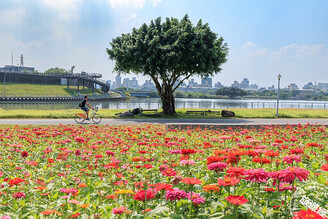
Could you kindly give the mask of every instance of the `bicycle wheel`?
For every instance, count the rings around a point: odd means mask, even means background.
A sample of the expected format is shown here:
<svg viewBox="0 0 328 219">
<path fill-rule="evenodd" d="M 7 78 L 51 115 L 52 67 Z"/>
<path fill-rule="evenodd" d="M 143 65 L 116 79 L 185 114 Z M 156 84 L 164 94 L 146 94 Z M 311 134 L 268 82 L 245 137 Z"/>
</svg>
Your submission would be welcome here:
<svg viewBox="0 0 328 219">
<path fill-rule="evenodd" d="M 97 124 L 101 122 L 100 121 L 102 120 L 102 117 L 98 114 L 94 114 L 92 117 L 92 121 Z"/>
<path fill-rule="evenodd" d="M 75 114 L 74 120 L 78 123 L 81 124 L 86 120 L 83 118 L 82 118 L 80 114 Z"/>
</svg>

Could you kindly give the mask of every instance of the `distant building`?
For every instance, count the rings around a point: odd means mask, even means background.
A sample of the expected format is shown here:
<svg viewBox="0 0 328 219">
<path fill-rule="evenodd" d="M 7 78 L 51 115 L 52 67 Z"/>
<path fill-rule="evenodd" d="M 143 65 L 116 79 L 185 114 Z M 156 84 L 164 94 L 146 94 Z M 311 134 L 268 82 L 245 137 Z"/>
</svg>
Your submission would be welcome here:
<svg viewBox="0 0 328 219">
<path fill-rule="evenodd" d="M 146 80 L 144 84 L 142 86 L 142 90 L 147 91 L 152 91 L 156 89 L 155 84 L 150 80 Z"/>
<path fill-rule="evenodd" d="M 138 81 L 135 76 L 134 78 L 133 76 L 132 80 L 129 81 L 129 88 L 134 89 L 136 90 L 140 88 L 139 83 L 138 85 Z"/>
<path fill-rule="evenodd" d="M 274 85 L 270 86 L 272 87 L 268 87 L 269 92 L 270 91 L 274 91 L 275 89 Z"/>
<path fill-rule="evenodd" d="M 124 78 L 123 81 L 122 87 L 129 88 L 129 78 Z"/>
<path fill-rule="evenodd" d="M 198 87 L 199 86 L 197 82 L 192 78 L 189 82 L 187 87 L 191 88 Z"/>
<path fill-rule="evenodd" d="M 220 82 L 216 82 L 218 83 L 215 83 L 214 87 L 219 89 L 223 87 L 224 87 Z"/>
<path fill-rule="evenodd" d="M 232 86 L 230 87 L 241 88 L 241 86 L 239 82 L 238 81 L 234 81 L 234 83 L 230 85 Z"/>
<path fill-rule="evenodd" d="M 292 83 L 288 85 L 288 90 L 299 90 L 298 86 L 294 83 Z"/>
<path fill-rule="evenodd" d="M 258 85 L 256 84 L 253 84 L 249 85 L 250 86 L 246 89 L 251 90 L 258 90 Z"/>
<path fill-rule="evenodd" d="M 28 67 L 20 66 L 8 65 L 3 66 L 5 67 L 0 68 L 0 72 L 18 73 L 34 73 L 35 71 L 34 67 Z"/>
<path fill-rule="evenodd" d="M 212 88 L 212 78 L 206 77 L 204 78 L 202 78 L 201 81 L 201 87 Z"/>
<path fill-rule="evenodd" d="M 328 83 L 318 83 L 318 89 L 326 91 L 328 90 Z"/>
<path fill-rule="evenodd" d="M 244 78 L 242 82 L 241 80 L 240 87 L 243 89 L 249 89 L 249 80 L 246 78 Z"/>
<path fill-rule="evenodd" d="M 306 90 L 314 90 L 315 88 L 315 84 L 314 86 L 312 82 L 308 82 L 307 84 L 303 86 L 303 89 Z"/>
<path fill-rule="evenodd" d="M 119 73 L 115 78 L 115 89 L 122 87 L 122 83 L 121 82 L 122 79 Z"/>
</svg>

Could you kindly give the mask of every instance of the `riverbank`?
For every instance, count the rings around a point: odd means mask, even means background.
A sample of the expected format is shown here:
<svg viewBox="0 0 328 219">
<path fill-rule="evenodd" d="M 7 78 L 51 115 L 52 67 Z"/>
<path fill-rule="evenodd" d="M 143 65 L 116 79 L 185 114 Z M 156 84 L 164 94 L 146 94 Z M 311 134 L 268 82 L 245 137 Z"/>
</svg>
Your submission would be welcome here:
<svg viewBox="0 0 328 219">
<path fill-rule="evenodd" d="M 0 118 L 3 119 L 8 118 L 23 119 L 27 118 L 34 119 L 45 119 L 49 118 L 54 119 L 58 119 L 73 118 L 75 113 L 82 112 L 78 109 L 54 110 L 4 110 L 0 109 Z M 328 110 L 318 109 L 280 109 L 279 112 L 279 118 L 319 118 L 328 119 Z M 276 109 L 237 109 L 228 109 L 235 112 L 236 116 L 235 118 L 276 118 Z M 136 116 L 132 118 L 141 119 L 147 118 L 156 119 L 160 118 L 173 119 L 225 119 L 220 116 L 209 115 L 205 116 L 197 115 L 186 115 L 186 111 L 189 109 L 177 109 L 177 116 L 164 116 L 158 115 L 140 116 Z M 100 109 L 98 113 L 102 115 L 105 118 L 120 118 L 114 115 L 120 112 L 124 112 L 127 110 L 113 109 Z M 191 110 L 197 110 L 196 108 Z"/>
</svg>

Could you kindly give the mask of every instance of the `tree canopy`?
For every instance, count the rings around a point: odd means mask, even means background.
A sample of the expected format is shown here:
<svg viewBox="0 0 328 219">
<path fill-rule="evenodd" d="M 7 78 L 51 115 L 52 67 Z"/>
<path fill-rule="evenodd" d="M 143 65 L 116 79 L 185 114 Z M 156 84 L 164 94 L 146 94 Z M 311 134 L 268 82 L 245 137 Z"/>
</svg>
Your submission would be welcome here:
<svg viewBox="0 0 328 219">
<path fill-rule="evenodd" d="M 115 61 L 115 65 L 114 70 L 120 73 L 133 73 L 151 77 L 156 86 L 158 92 L 163 104 L 163 113 L 167 115 L 175 114 L 175 105 L 173 93 L 183 82 L 192 76 L 209 77 L 221 71 L 221 65 L 227 61 L 228 48 L 222 37 L 218 37 L 216 33 L 212 32 L 208 24 L 203 24 L 201 19 L 194 27 L 187 14 L 180 20 L 173 18 L 167 18 L 163 23 L 160 17 L 151 21 L 149 25 L 144 24 L 139 28 L 133 28 L 132 33 L 123 34 L 113 39 L 107 51 L 110 59 Z"/>
<path fill-rule="evenodd" d="M 246 91 L 238 88 L 232 87 L 223 87 L 219 89 L 216 92 L 217 95 L 222 95 L 230 97 L 228 98 L 242 97 L 246 95 L 247 93 Z"/>
<path fill-rule="evenodd" d="M 49 74 L 47 75 L 52 74 L 68 74 L 71 72 L 67 70 L 62 68 L 56 67 L 55 68 L 51 68 L 45 71 L 44 74 Z"/>
</svg>

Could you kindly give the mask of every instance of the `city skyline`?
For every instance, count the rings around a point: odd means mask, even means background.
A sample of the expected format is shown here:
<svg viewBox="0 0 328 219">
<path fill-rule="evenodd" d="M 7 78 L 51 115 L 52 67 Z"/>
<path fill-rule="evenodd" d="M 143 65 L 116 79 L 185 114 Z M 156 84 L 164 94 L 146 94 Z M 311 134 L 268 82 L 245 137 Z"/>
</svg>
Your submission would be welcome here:
<svg viewBox="0 0 328 219">
<path fill-rule="evenodd" d="M 278 73 L 283 76 L 281 80 L 282 86 L 287 87 L 291 82 L 302 86 L 312 81 L 324 82 L 328 81 L 328 15 L 328 2 L 323 0 L 313 1 L 295 0 L 287 1 L 244 1 L 238 0 L 229 2 L 209 0 L 202 1 L 186 0 L 177 1 L 169 0 L 105 0 L 94 1 L 78 0 L 2 0 L 0 4 L 0 11 L 3 16 L 0 22 L 0 65 L 10 64 L 12 50 L 15 57 L 14 64 L 19 63 L 19 54 L 24 54 L 26 66 L 32 66 L 41 72 L 52 67 L 59 67 L 68 69 L 75 64 L 76 71 L 97 72 L 103 74 L 105 80 L 113 80 L 116 75 L 112 73 L 113 63 L 108 58 L 105 50 L 112 38 L 131 31 L 133 27 L 138 27 L 143 23 L 148 23 L 159 16 L 164 17 L 176 17 L 180 19 L 188 12 L 191 20 L 195 23 L 200 19 L 209 24 L 210 28 L 224 38 L 230 49 L 227 63 L 223 65 L 222 73 L 213 77 L 213 85 L 218 81 L 227 86 L 246 77 L 261 87 L 276 85 Z M 143 82 L 149 78 L 138 77 Z"/>
</svg>

